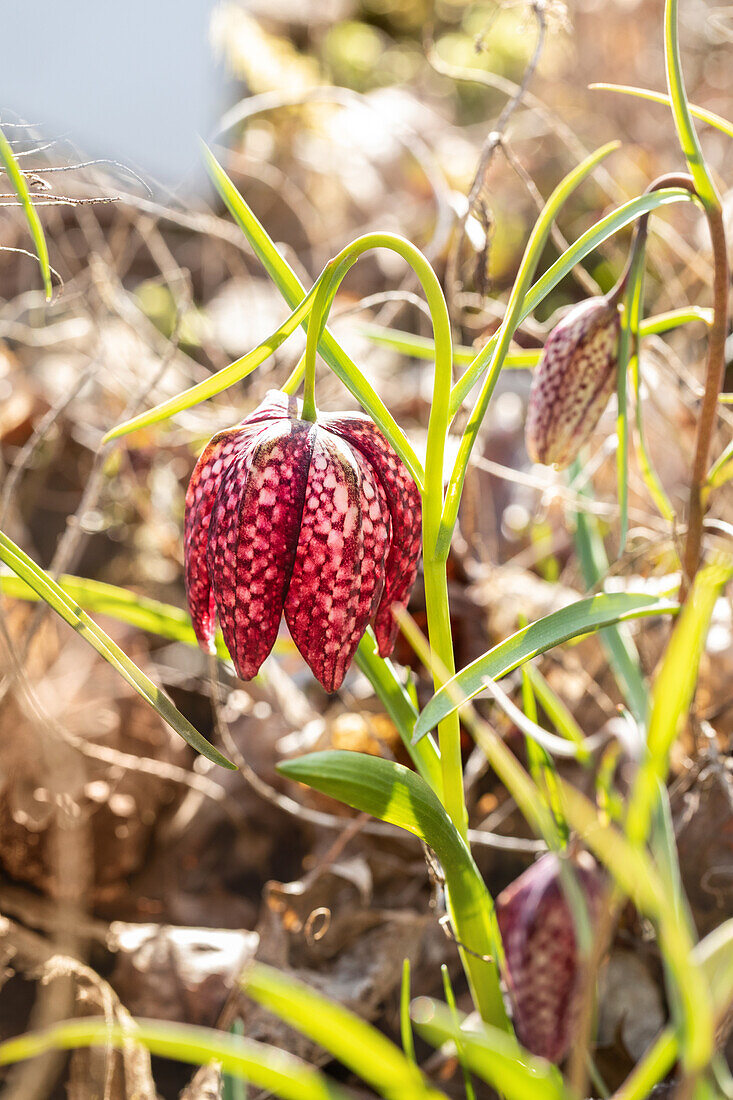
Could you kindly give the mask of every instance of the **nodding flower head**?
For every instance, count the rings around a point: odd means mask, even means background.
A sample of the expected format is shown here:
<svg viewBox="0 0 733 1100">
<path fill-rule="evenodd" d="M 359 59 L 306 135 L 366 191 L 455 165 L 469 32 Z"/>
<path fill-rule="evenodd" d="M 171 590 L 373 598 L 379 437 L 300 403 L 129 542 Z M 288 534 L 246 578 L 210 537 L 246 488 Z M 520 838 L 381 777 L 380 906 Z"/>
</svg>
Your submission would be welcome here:
<svg viewBox="0 0 733 1100">
<path fill-rule="evenodd" d="M 513 1010 L 514 1024 L 518 1038 L 530 1052 L 556 1062 L 562 1061 L 577 1029 L 582 997 L 584 970 L 577 946 L 573 914 L 562 887 L 559 856 L 549 853 L 542 857 L 504 890 L 496 900 L 497 917 L 504 949 L 504 974 Z M 598 917 L 603 885 L 600 869 L 588 852 L 579 852 L 568 869 L 574 874 L 587 908 L 592 928 Z"/>
<path fill-rule="evenodd" d="M 620 322 L 616 302 L 597 296 L 575 307 L 557 324 L 548 337 L 531 385 L 525 435 L 528 452 L 533 461 L 564 468 L 571 463 L 594 429 L 616 385 L 617 351 Z"/>
<path fill-rule="evenodd" d="M 261 405 L 239 424 L 216 435 L 204 449 L 193 472 L 186 497 L 185 532 L 185 582 L 195 634 L 203 648 L 213 652 L 216 616 L 238 675 L 245 681 L 255 676 L 274 644 L 283 613 L 296 646 L 326 691 L 338 690 L 367 625 L 373 625 L 382 657 L 392 652 L 398 628 L 392 609 L 406 606 L 416 576 L 421 537 L 421 502 L 417 487 L 397 454 L 368 416 L 350 412 L 318 416 L 316 423 L 300 419 L 294 399 L 279 391 L 269 391 Z"/>
</svg>

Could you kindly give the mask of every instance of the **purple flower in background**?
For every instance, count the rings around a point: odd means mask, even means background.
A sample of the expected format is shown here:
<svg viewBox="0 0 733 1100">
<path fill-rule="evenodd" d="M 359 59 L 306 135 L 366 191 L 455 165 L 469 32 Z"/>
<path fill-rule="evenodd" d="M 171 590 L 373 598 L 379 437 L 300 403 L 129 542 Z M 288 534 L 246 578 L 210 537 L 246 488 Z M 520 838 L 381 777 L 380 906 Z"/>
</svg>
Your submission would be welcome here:
<svg viewBox="0 0 733 1100">
<path fill-rule="evenodd" d="M 594 429 L 616 385 L 617 351 L 620 323 L 617 305 L 605 298 L 595 297 L 575 306 L 555 327 L 549 335 L 532 381 L 525 432 L 527 449 L 533 461 L 564 468 L 571 463 Z"/>
<path fill-rule="evenodd" d="M 515 1030 L 519 1039 L 529 1051 L 554 1062 L 562 1061 L 577 1029 L 583 985 L 583 966 L 577 947 L 573 915 L 562 887 L 559 857 L 549 852 L 524 872 L 499 895 L 496 901 L 497 918 L 504 948 L 504 974 L 513 1010 Z M 594 859 L 586 852 L 580 852 L 568 869 L 575 876 L 588 909 L 591 925 L 597 920 L 602 889 L 601 873 Z"/>
</svg>

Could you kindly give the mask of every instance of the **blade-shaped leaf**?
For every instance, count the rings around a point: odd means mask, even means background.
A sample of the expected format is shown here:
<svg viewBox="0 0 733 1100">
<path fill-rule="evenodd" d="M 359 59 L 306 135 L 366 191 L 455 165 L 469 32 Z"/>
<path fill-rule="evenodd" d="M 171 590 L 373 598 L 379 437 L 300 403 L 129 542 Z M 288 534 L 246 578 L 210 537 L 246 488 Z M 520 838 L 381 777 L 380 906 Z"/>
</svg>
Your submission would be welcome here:
<svg viewBox="0 0 733 1100">
<path fill-rule="evenodd" d="M 600 642 L 623 697 L 640 730 L 645 729 L 648 703 L 646 683 L 642 674 L 638 652 L 629 631 L 623 627 L 612 625 L 603 629 L 600 634 Z M 587 512 L 576 512 L 574 539 L 583 578 L 589 590 L 600 584 L 608 572 L 609 564 L 597 517 Z M 590 486 L 586 485 L 579 490 L 581 496 L 592 498 Z M 580 472 L 580 463 L 577 459 L 573 467 L 573 473 Z"/>
<path fill-rule="evenodd" d="M 681 723 L 688 714 L 697 681 L 699 665 L 714 607 L 723 587 L 733 577 L 733 560 L 726 558 L 705 566 L 696 576 L 692 590 L 681 612 L 654 683 L 647 739 L 647 754 L 639 769 L 630 800 L 627 827 L 628 835 L 639 844 L 646 839 L 650 817 L 656 798 L 657 783 L 666 779 L 670 751 Z"/>
<path fill-rule="evenodd" d="M 416 1000 L 412 1007 L 413 1022 L 419 1034 L 437 1048 L 447 1042 L 460 1043 L 464 1057 L 470 1069 L 508 1100 L 568 1100 L 570 1095 L 565 1089 L 557 1067 L 523 1049 L 506 1033 L 484 1024 L 479 1028 L 468 1029 L 457 1023 L 448 1005 L 423 997 Z"/>
<path fill-rule="evenodd" d="M 102 440 L 104 444 L 145 427 L 167 420 L 178 413 L 214 396 L 245 378 L 272 355 L 309 315 L 317 288 L 317 283 L 282 324 L 256 348 L 219 371 L 190 388 L 118 425 L 106 433 Z"/>
<path fill-rule="evenodd" d="M 439 752 L 432 738 L 424 739 L 417 745 L 413 745 L 412 741 L 418 710 L 411 700 L 406 688 L 401 682 L 391 660 L 379 657 L 375 638 L 370 627 L 360 643 L 354 661 L 368 679 L 396 727 L 404 744 L 420 774 L 438 794 L 442 788 L 442 781 Z"/>
<path fill-rule="evenodd" d="M 358 325 L 358 333 L 377 344 L 413 358 L 433 361 L 435 354 L 435 344 L 432 338 L 368 323 Z M 686 324 L 700 321 L 708 325 L 712 322 L 712 310 L 704 307 L 690 306 L 669 311 L 649 317 L 640 323 L 640 336 L 663 334 Z M 542 349 L 525 349 L 512 347 L 504 362 L 504 369 L 532 369 L 541 357 Z M 468 366 L 474 361 L 476 349 L 465 345 L 457 345 L 452 349 L 455 366 Z"/>
<path fill-rule="evenodd" d="M 199 644 L 192 627 L 188 612 L 178 607 L 140 595 L 128 589 L 87 578 L 64 574 L 58 578 L 58 583 L 70 599 L 86 611 L 96 612 L 163 638 L 182 643 L 199 650 Z M 0 592 L 10 597 L 37 602 L 42 598 L 29 584 L 13 573 L 0 572 Z M 219 628 L 215 638 L 217 656 L 223 660 L 231 659 Z M 284 638 L 276 641 L 273 652 L 294 652 L 294 642 Z"/>
<path fill-rule="evenodd" d="M 638 87 L 600 82 L 596 82 L 589 85 L 589 90 L 609 91 L 642 99 L 671 107 L 672 101 L 668 94 Z M 689 110 L 691 115 L 701 121 L 719 130 L 733 139 L 733 123 L 726 119 L 704 108 L 689 104 Z"/>
<path fill-rule="evenodd" d="M 597 222 L 571 245 L 530 288 L 523 299 L 517 318 L 517 325 L 530 315 L 556 285 L 587 255 L 611 236 L 643 215 L 663 205 L 671 203 L 692 201 L 690 193 L 682 188 L 666 188 L 631 200 Z M 471 365 L 453 387 L 450 411 L 453 416 L 477 380 L 484 372 L 489 356 L 498 342 L 497 333 L 487 343 L 479 356 L 474 357 Z"/>
<path fill-rule="evenodd" d="M 673 1006 L 679 1014 L 683 1035 L 683 1057 L 688 1069 L 699 1069 L 706 1065 L 714 1046 L 713 1009 L 706 980 L 693 950 L 693 942 L 686 914 L 677 907 L 674 896 L 667 896 L 663 881 L 645 848 L 631 843 L 622 832 L 600 815 L 595 805 L 569 784 L 559 778 L 562 804 L 567 820 L 594 854 L 604 865 L 626 895 L 631 897 L 638 909 L 655 923 L 665 965 L 676 987 Z"/>
<path fill-rule="evenodd" d="M 212 1029 L 177 1023 L 135 1020 L 133 1027 L 123 1027 L 101 1019 L 90 1018 L 63 1022 L 42 1031 L 32 1032 L 0 1043 L 0 1065 L 9 1065 L 54 1050 L 66 1050 L 86 1047 L 111 1045 L 120 1049 L 137 1042 L 156 1055 L 194 1065 L 205 1065 L 214 1060 L 230 1075 L 239 1077 L 286 1100 L 348 1100 L 347 1094 L 313 1067 L 285 1051 L 253 1040 L 227 1035 Z"/>
<path fill-rule="evenodd" d="M 579 601 L 557 611 L 519 630 L 513 635 L 484 654 L 458 673 L 437 692 L 422 711 L 415 728 L 415 739 L 422 737 L 447 715 L 484 690 L 484 678 L 498 679 L 533 657 L 571 639 L 597 630 L 612 624 L 650 615 L 675 613 L 678 609 L 677 603 L 658 597 L 640 594 L 613 593 L 602 594 Z"/>
<path fill-rule="evenodd" d="M 403 828 L 417 836 L 435 852 L 442 865 L 458 939 L 471 951 L 463 955 L 471 980 L 475 999 L 484 1020 L 508 1029 L 508 1025 L 495 964 L 484 960 L 486 956 L 498 957 L 500 942 L 491 898 L 470 852 L 435 793 L 422 778 L 409 769 L 394 762 L 356 752 L 329 751 L 307 755 L 278 765 L 278 770 L 289 778 L 303 783 L 356 809 Z"/>
<path fill-rule="evenodd" d="M 293 1027 L 319 1044 L 388 1100 L 408 1100 L 436 1100 L 444 1095 L 429 1086 L 417 1066 L 404 1055 L 400 1049 L 375 1028 L 341 1005 L 299 981 L 269 966 L 257 963 L 245 975 L 242 984 L 247 994 Z"/>
<path fill-rule="evenodd" d="M 209 149 L 204 145 L 204 158 L 212 180 L 233 217 L 244 233 L 256 254 L 291 309 L 295 309 L 306 295 L 306 291 L 294 271 L 278 251 L 274 243 Z M 402 459 L 419 487 L 424 485 L 424 471 L 415 458 L 413 450 L 404 433 L 370 384 L 335 339 L 327 327 L 319 340 L 318 350 L 328 364 L 381 429 Z"/>
<path fill-rule="evenodd" d="M 198 752 L 213 762 L 233 770 L 235 766 L 202 736 L 178 710 L 171 701 L 134 663 L 112 640 L 67 594 L 63 589 L 6 536 L 0 531 L 0 559 L 23 580 L 68 624 L 104 658 L 164 720 Z"/>
<path fill-rule="evenodd" d="M 24 175 L 21 171 L 13 154 L 11 146 L 0 128 L 0 159 L 4 165 L 12 186 L 16 193 L 25 215 L 34 243 L 42 275 L 45 293 L 47 302 L 51 300 L 53 294 L 48 250 L 42 225 L 37 211 L 32 201 Z"/>
</svg>

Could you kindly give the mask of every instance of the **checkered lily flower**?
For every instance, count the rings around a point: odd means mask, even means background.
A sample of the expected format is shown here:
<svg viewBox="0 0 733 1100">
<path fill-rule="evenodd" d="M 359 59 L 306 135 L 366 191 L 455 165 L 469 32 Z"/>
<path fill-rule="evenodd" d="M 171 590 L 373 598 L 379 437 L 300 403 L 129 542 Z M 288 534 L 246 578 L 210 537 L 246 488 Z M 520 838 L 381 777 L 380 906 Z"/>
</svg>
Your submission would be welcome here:
<svg viewBox="0 0 733 1100">
<path fill-rule="evenodd" d="M 504 949 L 504 976 L 513 1010 L 514 1024 L 518 1038 L 529 1051 L 554 1062 L 560 1062 L 566 1055 L 577 1029 L 583 986 L 583 967 L 577 948 L 573 916 L 561 884 L 559 857 L 552 852 L 542 857 L 504 890 L 496 899 L 496 912 Z M 599 867 L 588 852 L 581 852 L 575 858 L 571 867 L 585 900 L 592 926 L 598 918 L 603 881 Z"/>
<path fill-rule="evenodd" d="M 356 413 L 319 414 L 316 423 L 300 419 L 295 399 L 273 389 L 256 410 L 237 425 L 218 434 L 206 446 L 193 471 L 186 498 L 185 531 L 185 582 L 194 631 L 202 647 L 213 652 L 216 617 L 238 674 L 246 681 L 254 677 L 273 647 L 283 613 L 296 646 L 326 691 L 338 690 L 368 624 L 374 627 L 381 656 L 391 654 L 398 630 L 392 609 L 406 606 L 416 576 L 421 540 L 421 503 L 418 489 L 398 455 L 368 416 Z"/>
<path fill-rule="evenodd" d="M 547 339 L 540 362 L 533 375 L 525 432 L 527 449 L 533 461 L 564 468 L 572 462 L 592 433 L 616 386 L 618 341 L 620 326 L 619 314 L 615 302 L 597 296 L 574 307 L 554 328 Z"/>
</svg>

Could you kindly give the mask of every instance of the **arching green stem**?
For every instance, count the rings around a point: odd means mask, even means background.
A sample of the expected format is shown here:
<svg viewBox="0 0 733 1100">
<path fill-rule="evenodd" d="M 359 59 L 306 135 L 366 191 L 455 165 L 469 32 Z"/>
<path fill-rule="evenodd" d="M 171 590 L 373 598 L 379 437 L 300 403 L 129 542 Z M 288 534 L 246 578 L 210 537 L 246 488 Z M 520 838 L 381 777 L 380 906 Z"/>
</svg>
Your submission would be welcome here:
<svg viewBox="0 0 733 1100">
<path fill-rule="evenodd" d="M 693 124 L 682 72 L 678 28 L 678 0 L 665 0 L 665 61 L 671 106 L 679 142 L 686 159 L 696 192 L 706 212 L 713 249 L 713 275 L 714 319 L 709 335 L 704 396 L 698 419 L 689 501 L 687 533 L 683 557 L 683 588 L 690 585 L 700 564 L 704 513 L 704 492 L 711 442 L 716 420 L 718 396 L 722 387 L 725 365 L 725 342 L 727 337 L 729 272 L 725 228 L 719 196 L 707 165 Z"/>
<path fill-rule="evenodd" d="M 553 191 L 535 225 L 524 253 L 516 279 L 511 292 L 505 315 L 493 348 L 483 348 L 469 370 L 478 372 L 490 355 L 490 364 L 479 395 L 466 425 L 449 483 L 441 524 L 437 550 L 438 556 L 447 560 L 453 530 L 456 522 L 463 484 L 472 450 L 516 328 L 520 322 L 525 298 L 542 252 L 548 239 L 554 219 L 567 198 L 601 161 L 618 147 L 618 143 L 612 142 L 593 153 L 568 175 Z"/>
<path fill-rule="evenodd" d="M 437 549 L 443 506 L 443 473 L 445 445 L 449 422 L 449 410 L 452 375 L 452 344 L 450 320 L 441 286 L 432 268 L 421 252 L 405 238 L 391 233 L 371 233 L 358 238 L 331 260 L 319 287 L 309 320 L 305 362 L 306 389 L 303 415 L 315 416 L 315 403 L 311 394 L 318 340 L 326 323 L 328 311 L 339 286 L 351 266 L 368 250 L 386 248 L 400 255 L 411 267 L 419 279 L 427 300 L 433 325 L 435 345 L 435 368 L 433 394 L 428 429 L 425 482 L 422 488 L 423 520 L 423 556 L 428 628 L 432 648 L 450 675 L 455 671 L 445 568 L 447 554 L 438 554 Z M 453 715 L 438 727 L 444 804 L 454 824 L 465 840 L 467 828 L 460 749 L 460 733 L 457 715 Z M 434 676 L 436 690 L 442 685 L 440 677 Z"/>
</svg>

